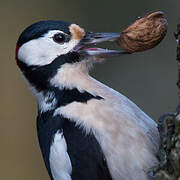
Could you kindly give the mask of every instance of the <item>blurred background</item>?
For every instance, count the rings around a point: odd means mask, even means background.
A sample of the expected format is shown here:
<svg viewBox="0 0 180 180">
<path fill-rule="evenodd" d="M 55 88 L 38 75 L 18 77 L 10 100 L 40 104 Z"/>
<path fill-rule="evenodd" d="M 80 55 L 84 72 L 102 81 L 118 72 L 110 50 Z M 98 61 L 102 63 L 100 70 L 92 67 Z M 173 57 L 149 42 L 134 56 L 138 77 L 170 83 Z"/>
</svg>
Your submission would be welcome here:
<svg viewBox="0 0 180 180">
<path fill-rule="evenodd" d="M 95 78 L 108 85 L 127 96 L 132 100 L 149 115 L 154 119 L 157 120 L 159 116 L 165 112 L 174 112 L 178 103 L 178 99 L 176 83 L 177 79 L 176 44 L 173 33 L 176 29 L 176 25 L 180 10 L 180 0 L 153 0 L 149 1 L 139 0 L 134 1 L 130 0 L 98 0 L 87 1 L 81 0 L 76 1 L 72 0 L 55 0 L 51 1 L 39 0 L 33 0 L 29 1 L 21 0 L 1 0 L 0 13 L 1 30 L 0 57 L 0 80 L 1 84 L 0 93 L 1 98 L 0 109 L 0 143 L 0 179 L 5 180 L 31 180 L 35 179 L 42 180 L 48 180 L 49 178 L 42 159 L 36 135 L 36 122 L 37 106 L 35 101 L 23 79 L 14 59 L 14 52 L 17 39 L 24 28 L 33 23 L 40 20 L 50 19 L 70 21 L 79 24 L 86 29 L 95 32 L 118 32 L 125 28 L 139 16 L 143 16 L 145 13 L 160 10 L 164 12 L 168 20 L 169 26 L 168 33 L 162 43 L 155 48 L 145 52 L 107 60 L 101 64 L 97 64 L 91 73 Z M 109 44 L 105 44 L 110 48 L 118 48 L 117 45 Z"/>
</svg>

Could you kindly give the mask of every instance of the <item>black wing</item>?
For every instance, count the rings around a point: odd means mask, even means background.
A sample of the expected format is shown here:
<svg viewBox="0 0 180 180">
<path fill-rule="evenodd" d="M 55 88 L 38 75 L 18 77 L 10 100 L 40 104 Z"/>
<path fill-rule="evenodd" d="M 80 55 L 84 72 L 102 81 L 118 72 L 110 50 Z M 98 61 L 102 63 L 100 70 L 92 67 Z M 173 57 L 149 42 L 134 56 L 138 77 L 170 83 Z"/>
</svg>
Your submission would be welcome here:
<svg viewBox="0 0 180 180">
<path fill-rule="evenodd" d="M 95 137 L 92 133 L 86 135 L 82 128 L 75 125 L 75 123 L 59 115 L 53 116 L 52 112 L 50 111 L 45 113 L 38 115 L 37 122 L 38 136 L 41 149 L 45 164 L 49 174 L 52 180 L 53 179 L 50 168 L 49 160 L 50 146 L 52 142 L 54 135 L 58 130 L 63 133 L 65 139 L 67 144 L 67 151 L 71 161 L 72 167 L 72 175 L 71 173 L 72 180 L 112 180 L 112 179 L 107 166 L 104 155 L 100 146 Z"/>
</svg>

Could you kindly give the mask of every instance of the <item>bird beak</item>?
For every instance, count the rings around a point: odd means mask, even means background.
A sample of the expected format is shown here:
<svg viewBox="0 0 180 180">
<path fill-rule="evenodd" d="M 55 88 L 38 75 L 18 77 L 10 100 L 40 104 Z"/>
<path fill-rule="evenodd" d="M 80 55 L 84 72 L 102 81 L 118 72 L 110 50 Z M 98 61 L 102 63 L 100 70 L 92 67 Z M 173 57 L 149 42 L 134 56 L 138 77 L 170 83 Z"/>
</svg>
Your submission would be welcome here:
<svg viewBox="0 0 180 180">
<path fill-rule="evenodd" d="M 130 54 L 130 53 L 123 50 L 114 50 L 104 49 L 96 47 L 90 47 L 93 45 L 97 45 L 95 44 L 107 41 L 115 41 L 119 38 L 120 34 L 121 33 L 86 33 L 86 34 L 84 37 L 74 49 L 74 51 L 76 51 L 80 53 L 81 54 L 88 56 L 93 56 L 99 58 L 113 57 L 122 55 L 126 54 Z"/>
</svg>

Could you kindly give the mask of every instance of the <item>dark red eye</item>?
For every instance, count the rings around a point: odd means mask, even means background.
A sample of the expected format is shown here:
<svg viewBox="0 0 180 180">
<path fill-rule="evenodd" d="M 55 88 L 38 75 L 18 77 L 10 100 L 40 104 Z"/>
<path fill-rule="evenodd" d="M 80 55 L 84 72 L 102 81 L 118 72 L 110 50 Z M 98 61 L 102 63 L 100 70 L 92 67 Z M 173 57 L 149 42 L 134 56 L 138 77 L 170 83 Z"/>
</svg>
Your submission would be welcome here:
<svg viewBox="0 0 180 180">
<path fill-rule="evenodd" d="M 61 33 L 57 33 L 59 34 L 55 34 L 53 37 L 53 40 L 57 43 L 63 43 L 65 40 L 65 35 Z"/>
</svg>

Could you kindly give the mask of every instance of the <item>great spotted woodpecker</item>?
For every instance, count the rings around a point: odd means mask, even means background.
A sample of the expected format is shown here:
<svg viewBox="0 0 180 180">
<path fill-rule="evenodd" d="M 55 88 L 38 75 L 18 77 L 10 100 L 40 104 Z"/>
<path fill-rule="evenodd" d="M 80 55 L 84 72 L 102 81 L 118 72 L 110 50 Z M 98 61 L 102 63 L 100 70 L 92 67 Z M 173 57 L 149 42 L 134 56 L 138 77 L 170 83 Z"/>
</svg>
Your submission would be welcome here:
<svg viewBox="0 0 180 180">
<path fill-rule="evenodd" d="M 91 77 L 88 73 L 91 65 L 106 57 L 123 55 L 128 53 L 123 51 L 105 49 L 88 46 L 105 41 L 114 41 L 119 37 L 119 33 L 98 33 L 86 32 L 80 26 L 66 22 L 60 21 L 40 21 L 26 28 L 20 36 L 17 42 L 16 53 L 16 57 L 17 63 L 25 79 L 28 83 L 38 103 L 37 129 L 40 146 L 46 167 L 52 180 L 138 180 L 145 180 L 149 179 L 148 173 L 158 162 L 155 155 L 159 147 L 159 135 L 156 123 L 131 101 L 126 97 L 96 80 Z"/>
</svg>

